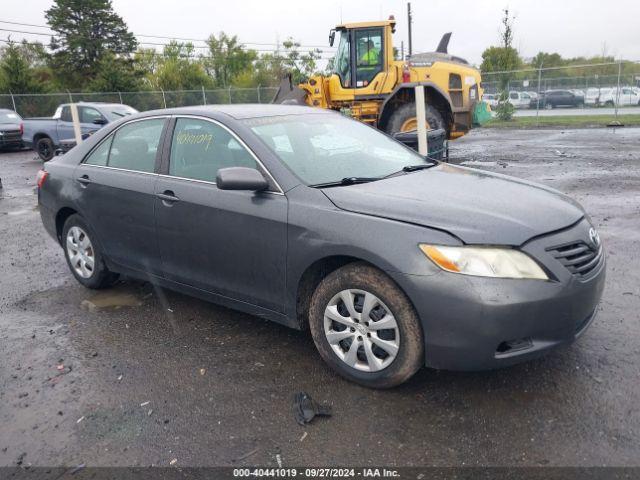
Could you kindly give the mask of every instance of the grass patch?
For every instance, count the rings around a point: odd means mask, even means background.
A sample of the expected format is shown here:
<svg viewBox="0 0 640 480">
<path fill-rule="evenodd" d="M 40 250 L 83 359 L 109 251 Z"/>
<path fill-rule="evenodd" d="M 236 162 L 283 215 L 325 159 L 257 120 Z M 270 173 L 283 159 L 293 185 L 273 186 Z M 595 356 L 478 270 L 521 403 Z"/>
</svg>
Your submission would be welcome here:
<svg viewBox="0 0 640 480">
<path fill-rule="evenodd" d="M 485 123 L 482 127 L 497 128 L 538 128 L 555 127 L 578 128 L 596 128 L 607 127 L 607 125 L 615 120 L 614 115 L 568 115 L 566 116 L 541 116 L 537 119 L 535 117 L 514 117 L 508 121 L 504 121 L 494 118 Z M 640 114 L 631 114 L 627 115 L 619 115 L 618 120 L 625 126 L 640 126 Z"/>
</svg>

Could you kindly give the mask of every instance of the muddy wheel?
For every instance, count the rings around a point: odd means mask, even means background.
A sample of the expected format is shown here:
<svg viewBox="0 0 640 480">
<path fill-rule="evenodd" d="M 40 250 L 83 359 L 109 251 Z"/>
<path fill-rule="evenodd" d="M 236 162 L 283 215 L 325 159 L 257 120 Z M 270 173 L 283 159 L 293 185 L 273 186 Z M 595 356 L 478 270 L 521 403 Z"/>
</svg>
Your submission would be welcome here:
<svg viewBox="0 0 640 480">
<path fill-rule="evenodd" d="M 414 102 L 400 106 L 391 116 L 386 127 L 386 132 L 390 134 L 409 131 L 417 129 L 416 108 Z M 425 121 L 428 129 L 443 129 L 447 131 L 446 125 L 439 111 L 431 105 L 426 105 Z"/>
<path fill-rule="evenodd" d="M 385 273 L 367 264 L 359 262 L 347 265 L 331 273 L 318 286 L 312 297 L 309 314 L 310 328 L 314 342 L 322 358 L 341 376 L 365 386 L 375 388 L 388 388 L 401 384 L 413 375 L 424 363 L 424 351 L 422 329 L 416 313 L 407 297 Z"/>
<path fill-rule="evenodd" d="M 76 280 L 84 286 L 91 289 L 101 289 L 112 285 L 119 275 L 108 271 L 91 230 L 81 216 L 74 214 L 67 219 L 64 225 L 62 235 L 62 243 L 67 263 Z"/>
<path fill-rule="evenodd" d="M 52 140 L 47 137 L 45 137 L 38 140 L 36 144 L 36 151 L 39 157 L 44 161 L 48 161 L 52 159 L 54 155 L 54 148 Z"/>
</svg>

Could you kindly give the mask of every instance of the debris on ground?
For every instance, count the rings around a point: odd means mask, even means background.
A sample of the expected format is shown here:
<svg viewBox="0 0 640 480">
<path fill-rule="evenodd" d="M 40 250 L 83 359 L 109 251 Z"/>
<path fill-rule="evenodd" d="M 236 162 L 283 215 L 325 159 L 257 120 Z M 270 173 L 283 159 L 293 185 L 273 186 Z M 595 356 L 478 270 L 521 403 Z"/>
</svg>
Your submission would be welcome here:
<svg viewBox="0 0 640 480">
<path fill-rule="evenodd" d="M 241 461 L 250 457 L 257 453 L 260 449 L 258 448 L 256 448 L 248 452 L 233 460 L 234 462 Z"/>
<path fill-rule="evenodd" d="M 305 392 L 300 392 L 294 395 L 294 414 L 298 424 L 303 425 L 310 423 L 316 416 L 331 416 L 331 406 L 321 405 L 316 402 Z"/>
<path fill-rule="evenodd" d="M 282 468 L 282 461 L 281 456 L 280 454 L 276 454 L 276 459 L 278 466 L 278 468 Z"/>
<path fill-rule="evenodd" d="M 82 422 L 85 418 L 85 416 L 82 416 L 78 419 L 77 419 L 76 423 L 78 424 Z"/>
<path fill-rule="evenodd" d="M 177 463 L 177 458 L 172 459 L 169 463 L 169 464 L 173 466 L 174 465 Z"/>
<path fill-rule="evenodd" d="M 301 437 L 299 441 L 301 442 L 307 437 L 308 433 L 305 431 Z"/>
<path fill-rule="evenodd" d="M 144 407 L 150 404 L 150 401 L 147 401 L 142 403 L 141 402 L 140 407 Z"/>
<path fill-rule="evenodd" d="M 205 375 L 206 371 L 206 369 L 204 368 L 200 368 L 199 371 L 200 375 L 203 376 Z"/>
<path fill-rule="evenodd" d="M 84 469 L 87 466 L 83 463 L 78 465 L 69 471 L 69 475 L 73 475 Z"/>
</svg>

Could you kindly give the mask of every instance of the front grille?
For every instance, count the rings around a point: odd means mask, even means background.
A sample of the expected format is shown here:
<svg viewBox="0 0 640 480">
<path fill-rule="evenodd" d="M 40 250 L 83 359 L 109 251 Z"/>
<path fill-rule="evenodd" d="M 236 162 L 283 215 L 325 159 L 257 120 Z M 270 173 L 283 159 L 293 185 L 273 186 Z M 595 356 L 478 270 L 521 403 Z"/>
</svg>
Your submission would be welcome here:
<svg viewBox="0 0 640 480">
<path fill-rule="evenodd" d="M 14 131 L 4 131 L 2 136 L 0 136 L 0 140 L 3 140 L 9 142 L 17 141 L 21 140 L 21 135 L 20 130 L 16 130 Z"/>
<path fill-rule="evenodd" d="M 602 258 L 603 253 L 601 244 L 598 248 L 589 245 L 583 241 L 579 241 L 545 249 L 548 251 L 574 275 L 582 277 L 588 276 L 599 264 Z"/>
</svg>

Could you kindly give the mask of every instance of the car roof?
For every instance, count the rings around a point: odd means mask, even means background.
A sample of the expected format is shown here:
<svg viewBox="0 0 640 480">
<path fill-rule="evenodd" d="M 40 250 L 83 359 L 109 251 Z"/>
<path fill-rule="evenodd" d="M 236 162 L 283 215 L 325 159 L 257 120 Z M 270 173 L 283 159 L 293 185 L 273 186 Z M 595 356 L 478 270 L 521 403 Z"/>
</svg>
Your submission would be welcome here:
<svg viewBox="0 0 640 480">
<path fill-rule="evenodd" d="M 225 104 L 221 105 L 213 105 L 182 107 L 145 112 L 145 114 L 155 115 L 159 114 L 184 115 L 202 115 L 220 113 L 224 114 L 238 120 L 252 118 L 314 114 L 320 114 L 333 113 L 329 110 L 305 106 L 297 105 L 267 104 Z"/>
</svg>

